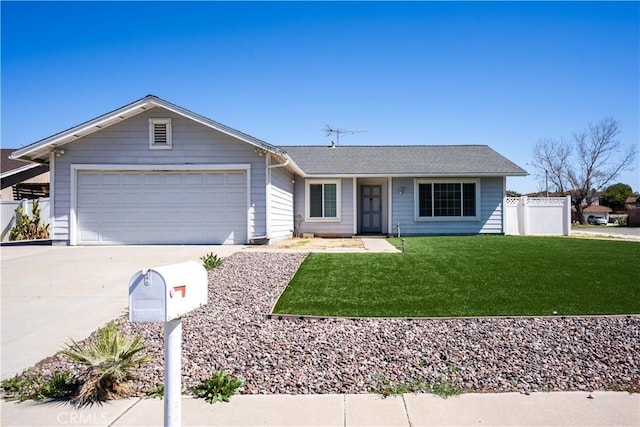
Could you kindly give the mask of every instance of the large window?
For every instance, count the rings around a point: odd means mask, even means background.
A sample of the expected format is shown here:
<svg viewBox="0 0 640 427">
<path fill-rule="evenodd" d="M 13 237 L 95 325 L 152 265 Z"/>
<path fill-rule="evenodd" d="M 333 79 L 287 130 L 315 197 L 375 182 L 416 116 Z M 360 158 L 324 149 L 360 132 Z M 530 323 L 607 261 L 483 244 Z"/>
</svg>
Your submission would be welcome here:
<svg viewBox="0 0 640 427">
<path fill-rule="evenodd" d="M 444 180 L 440 181 L 422 180 L 416 180 L 417 191 L 416 192 L 417 219 L 425 219 L 441 217 L 467 219 L 476 219 L 478 216 L 478 195 L 479 185 L 477 180 Z"/>
<path fill-rule="evenodd" d="M 307 220 L 339 220 L 340 192 L 340 184 L 339 180 L 331 180 L 325 181 L 311 180 L 307 182 Z"/>
</svg>

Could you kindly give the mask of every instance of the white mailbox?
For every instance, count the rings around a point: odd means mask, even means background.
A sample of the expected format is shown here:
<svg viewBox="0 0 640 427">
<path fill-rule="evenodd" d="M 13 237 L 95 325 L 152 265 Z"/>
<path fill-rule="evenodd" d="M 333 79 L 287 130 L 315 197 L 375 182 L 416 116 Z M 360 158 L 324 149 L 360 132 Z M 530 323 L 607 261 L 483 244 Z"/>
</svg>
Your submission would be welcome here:
<svg viewBox="0 0 640 427">
<path fill-rule="evenodd" d="M 194 261 L 141 270 L 132 277 L 129 287 L 129 321 L 134 322 L 167 322 L 179 318 L 185 314 L 207 303 L 207 272 L 200 262 Z"/>
</svg>

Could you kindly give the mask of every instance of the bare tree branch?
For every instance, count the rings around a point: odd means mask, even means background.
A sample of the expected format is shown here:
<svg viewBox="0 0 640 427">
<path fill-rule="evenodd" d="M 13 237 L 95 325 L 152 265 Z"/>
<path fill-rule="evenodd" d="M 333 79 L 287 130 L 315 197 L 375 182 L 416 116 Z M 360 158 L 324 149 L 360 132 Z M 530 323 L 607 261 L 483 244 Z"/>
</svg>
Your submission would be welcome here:
<svg viewBox="0 0 640 427">
<path fill-rule="evenodd" d="M 632 170 L 638 151 L 634 145 L 624 149 L 616 138 L 620 133 L 619 123 L 610 116 L 595 124 L 589 124 L 587 128 L 573 135 L 573 145 L 562 140 L 542 139 L 533 147 L 534 166 L 538 171 L 538 175 L 547 172 L 551 181 L 556 187 L 558 191 L 570 191 L 572 196 L 572 202 L 577 212 L 578 219 L 582 224 L 584 220 L 582 210 L 592 204 L 598 192 L 602 190 L 615 179 L 622 170 Z"/>
<path fill-rule="evenodd" d="M 544 180 L 547 174 L 550 181 L 555 190 L 562 192 L 566 190 L 568 162 L 573 148 L 569 144 L 562 140 L 556 141 L 548 139 L 542 139 L 534 146 L 534 159 L 533 166 L 538 170 L 536 174 L 540 180 Z"/>
</svg>

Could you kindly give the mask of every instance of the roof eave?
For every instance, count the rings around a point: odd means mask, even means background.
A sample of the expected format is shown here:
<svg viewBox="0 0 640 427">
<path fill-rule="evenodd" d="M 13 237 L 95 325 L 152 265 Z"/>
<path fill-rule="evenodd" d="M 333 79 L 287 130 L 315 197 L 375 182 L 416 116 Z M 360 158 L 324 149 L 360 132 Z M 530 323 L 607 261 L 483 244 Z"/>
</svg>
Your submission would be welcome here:
<svg viewBox="0 0 640 427">
<path fill-rule="evenodd" d="M 15 169 L 10 170 L 0 174 L 0 178 L 2 179 L 18 174 L 42 165 L 38 163 L 30 163 Z"/>
<path fill-rule="evenodd" d="M 400 178 L 413 177 L 443 177 L 496 177 L 519 176 L 527 176 L 528 173 L 505 172 L 495 173 L 491 172 L 479 173 L 460 172 L 444 173 L 350 173 L 352 174 L 334 173 L 329 172 L 327 173 L 310 173 L 301 175 L 308 178 L 337 177 L 347 178 L 372 177 L 396 177 Z"/>
</svg>

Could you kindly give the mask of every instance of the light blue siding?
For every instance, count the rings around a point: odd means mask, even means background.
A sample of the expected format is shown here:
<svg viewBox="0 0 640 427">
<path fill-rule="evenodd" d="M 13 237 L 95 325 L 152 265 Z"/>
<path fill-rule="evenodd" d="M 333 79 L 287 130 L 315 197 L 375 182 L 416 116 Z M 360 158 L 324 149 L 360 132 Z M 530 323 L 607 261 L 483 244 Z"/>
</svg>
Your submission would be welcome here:
<svg viewBox="0 0 640 427">
<path fill-rule="evenodd" d="M 53 223 L 51 227 L 54 239 L 69 240 L 71 200 L 71 164 L 148 165 L 178 164 L 182 165 L 215 164 L 250 164 L 250 203 L 248 215 L 249 237 L 266 235 L 266 164 L 265 157 L 256 154 L 253 146 L 237 139 L 159 107 L 155 107 L 147 111 L 65 145 L 65 153 L 60 157 L 55 158 L 54 179 L 55 204 L 52 216 Z M 149 118 L 172 118 L 172 150 L 149 150 Z"/>
<path fill-rule="evenodd" d="M 277 167 L 269 170 L 270 178 L 270 184 L 268 187 L 268 196 L 269 200 L 268 207 L 268 219 L 269 223 L 268 230 L 268 236 L 271 242 L 273 242 L 291 237 L 294 229 L 293 212 L 293 192 L 294 188 L 293 179 L 293 174 L 284 167 Z"/>
<path fill-rule="evenodd" d="M 344 178 L 340 180 L 341 182 L 341 203 L 339 207 L 340 211 L 340 221 L 320 222 L 315 222 L 305 221 L 301 224 L 300 233 L 313 233 L 318 236 L 338 237 L 339 236 L 352 236 L 354 233 L 354 219 L 353 210 L 354 205 L 353 194 L 353 178 Z M 295 190 L 295 216 L 299 215 L 305 219 L 306 187 L 306 181 L 302 178 L 296 177 Z M 336 178 L 326 178 L 330 180 Z"/>
<path fill-rule="evenodd" d="M 402 235 L 423 235 L 436 234 L 440 235 L 453 234 L 498 234 L 503 233 L 502 224 L 503 182 L 504 178 L 500 177 L 480 178 L 480 220 L 470 221 L 447 220 L 415 221 L 414 193 L 415 189 L 413 178 L 394 178 L 392 186 L 392 227 L 391 234 L 397 234 L 397 227 L 399 222 Z M 403 195 L 399 194 L 401 186 L 404 190 Z"/>
</svg>

